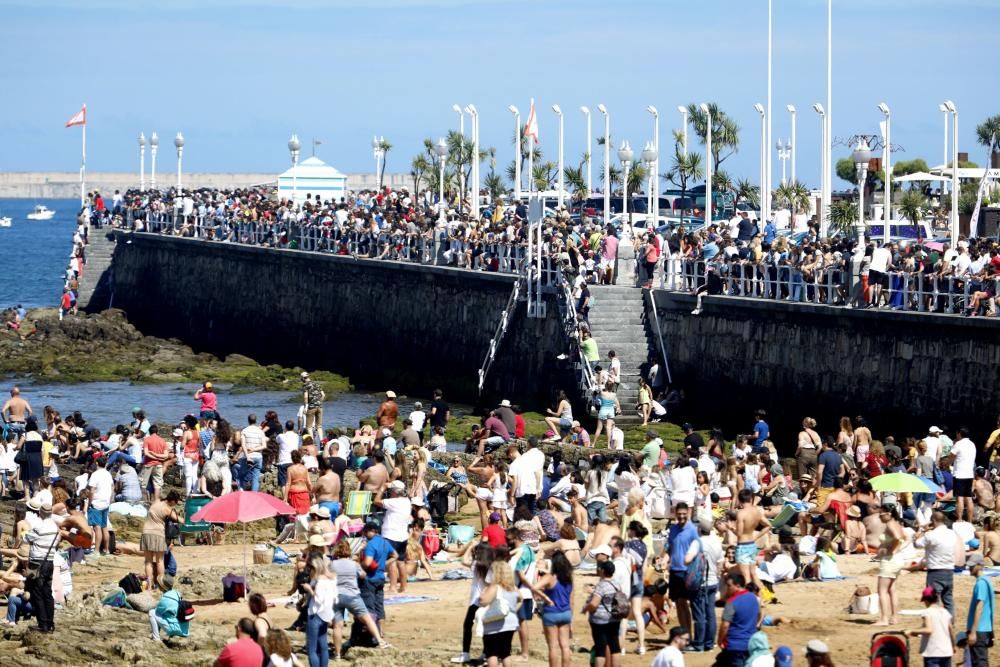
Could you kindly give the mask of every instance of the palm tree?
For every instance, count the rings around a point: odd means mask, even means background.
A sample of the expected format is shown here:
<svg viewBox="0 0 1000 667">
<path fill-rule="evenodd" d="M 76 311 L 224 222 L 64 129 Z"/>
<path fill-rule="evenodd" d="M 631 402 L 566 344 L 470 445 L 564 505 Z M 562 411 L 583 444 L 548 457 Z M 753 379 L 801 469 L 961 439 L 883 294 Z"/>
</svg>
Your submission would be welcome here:
<svg viewBox="0 0 1000 667">
<path fill-rule="evenodd" d="M 488 192 L 489 192 L 491 201 L 498 201 L 505 191 L 505 186 L 503 178 L 492 170 L 484 179 L 483 185 Z"/>
<path fill-rule="evenodd" d="M 468 185 L 471 175 L 474 146 L 473 142 L 461 133 L 457 131 L 450 130 L 446 138 L 446 143 L 448 146 L 448 161 L 452 165 L 464 176 L 463 182 Z M 465 198 L 464 189 L 460 193 L 460 198 L 463 202 Z"/>
<path fill-rule="evenodd" d="M 624 200 L 632 204 L 630 197 L 634 193 L 641 191 L 648 175 L 646 169 L 641 163 L 634 163 L 630 168 L 628 174 L 628 182 L 623 186 Z M 628 211 L 630 228 L 631 227 L 633 211 L 630 204 Z M 618 179 L 619 184 L 623 179 L 625 174 L 619 174 Z"/>
<path fill-rule="evenodd" d="M 808 211 L 810 196 L 808 188 L 798 180 L 780 185 L 774 192 L 773 195 L 776 203 L 789 209 L 793 214 Z"/>
<path fill-rule="evenodd" d="M 564 166 L 564 179 L 565 187 L 574 191 L 574 199 L 578 201 L 585 199 L 588 195 L 584 173 L 582 166 Z"/>
<path fill-rule="evenodd" d="M 858 208 L 855 202 L 847 200 L 839 200 L 831 204 L 829 215 L 829 224 L 832 229 L 846 233 L 858 222 Z"/>
<path fill-rule="evenodd" d="M 683 216 L 687 210 L 686 205 L 687 201 L 686 194 L 689 184 L 704 178 L 704 172 L 701 153 L 691 152 L 685 155 L 678 149 L 675 153 L 673 164 L 670 170 L 662 176 L 681 189 L 681 199 L 684 204 L 681 214 Z"/>
<path fill-rule="evenodd" d="M 734 190 L 734 186 L 730 176 L 725 170 L 720 170 L 713 173 L 713 192 L 731 192 Z"/>
<path fill-rule="evenodd" d="M 1000 115 L 995 115 L 988 118 L 976 128 L 978 142 L 982 145 L 988 148 L 991 153 L 996 152 L 1000 149 Z"/>
<path fill-rule="evenodd" d="M 427 158 L 422 153 L 415 156 L 412 160 L 410 174 L 414 180 L 414 195 L 418 194 L 420 181 L 424 179 L 426 173 L 432 169 L 432 164 L 428 162 Z"/>
<path fill-rule="evenodd" d="M 741 200 L 746 202 L 759 209 L 759 194 L 760 190 L 758 186 L 753 184 L 749 179 L 739 179 L 734 189 L 734 205 L 738 205 Z"/>
<path fill-rule="evenodd" d="M 915 224 L 919 223 L 925 216 L 925 212 L 927 208 L 927 199 L 919 191 L 913 190 L 908 190 L 903 193 L 899 200 L 897 206 L 903 217 Z"/>
<path fill-rule="evenodd" d="M 557 164 L 551 161 L 533 163 L 532 180 L 536 190 L 547 190 L 551 189 L 557 170 Z"/>
<path fill-rule="evenodd" d="M 718 171 L 722 162 L 736 153 L 738 149 L 740 128 L 736 122 L 731 118 L 714 103 L 710 103 L 708 107 L 712 117 L 712 145 L 713 171 Z M 691 104 L 688 108 L 688 116 L 696 135 L 700 138 L 702 145 L 706 144 L 707 140 L 708 118 L 699 105 Z"/>
<path fill-rule="evenodd" d="M 386 167 L 388 154 L 394 146 L 387 140 L 383 138 L 379 142 L 379 148 L 383 154 L 381 168 L 378 180 L 379 184 L 384 182 L 384 174 Z"/>
</svg>

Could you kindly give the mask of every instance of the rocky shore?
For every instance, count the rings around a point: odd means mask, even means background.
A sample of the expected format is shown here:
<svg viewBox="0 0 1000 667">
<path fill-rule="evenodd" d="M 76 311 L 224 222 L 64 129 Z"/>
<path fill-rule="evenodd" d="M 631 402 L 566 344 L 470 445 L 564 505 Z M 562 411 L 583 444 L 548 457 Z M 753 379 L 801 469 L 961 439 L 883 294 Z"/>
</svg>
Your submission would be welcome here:
<svg viewBox="0 0 1000 667">
<path fill-rule="evenodd" d="M 261 365 L 249 358 L 234 354 L 221 359 L 210 354 L 196 352 L 176 339 L 166 340 L 144 335 L 127 320 L 123 311 L 111 309 L 98 314 L 70 316 L 60 321 L 57 309 L 43 308 L 30 311 L 17 331 L 8 325 L 13 321 L 13 311 L 4 311 L 0 317 L 0 375 L 26 376 L 37 382 L 64 383 L 105 381 L 128 381 L 138 383 L 199 383 L 210 380 L 218 384 L 231 384 L 234 388 L 276 390 L 298 388 L 298 375 L 303 369 Z M 308 369 L 315 379 L 321 383 L 328 396 L 351 389 L 348 379 L 330 372 Z"/>
</svg>

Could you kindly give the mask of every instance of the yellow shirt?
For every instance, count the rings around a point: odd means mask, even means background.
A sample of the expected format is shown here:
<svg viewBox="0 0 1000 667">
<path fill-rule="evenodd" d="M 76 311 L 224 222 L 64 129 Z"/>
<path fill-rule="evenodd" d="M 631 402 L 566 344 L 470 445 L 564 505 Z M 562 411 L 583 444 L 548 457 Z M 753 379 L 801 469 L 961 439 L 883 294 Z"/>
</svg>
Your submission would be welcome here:
<svg viewBox="0 0 1000 667">
<path fill-rule="evenodd" d="M 51 452 L 54 448 L 53 442 L 48 441 L 44 441 L 42 447 L 42 465 L 46 468 L 50 466 L 51 462 Z"/>
</svg>

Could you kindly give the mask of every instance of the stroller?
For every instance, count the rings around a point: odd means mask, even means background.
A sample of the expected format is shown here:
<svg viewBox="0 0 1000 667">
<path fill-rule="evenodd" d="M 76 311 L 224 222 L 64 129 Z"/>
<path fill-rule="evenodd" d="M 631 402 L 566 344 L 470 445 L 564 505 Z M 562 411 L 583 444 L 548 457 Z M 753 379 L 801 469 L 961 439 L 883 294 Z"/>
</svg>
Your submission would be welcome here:
<svg viewBox="0 0 1000 667">
<path fill-rule="evenodd" d="M 872 637 L 870 650 L 871 662 L 871 667 L 909 667 L 909 641 L 904 632 L 876 632 Z"/>
</svg>

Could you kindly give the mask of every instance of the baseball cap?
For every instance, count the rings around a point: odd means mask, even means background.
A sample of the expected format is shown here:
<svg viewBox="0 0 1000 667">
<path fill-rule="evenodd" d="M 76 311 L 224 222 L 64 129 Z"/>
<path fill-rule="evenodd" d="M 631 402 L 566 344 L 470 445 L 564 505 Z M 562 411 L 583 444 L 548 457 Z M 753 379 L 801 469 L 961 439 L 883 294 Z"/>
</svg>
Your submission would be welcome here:
<svg viewBox="0 0 1000 667">
<path fill-rule="evenodd" d="M 405 484 L 400 480 L 396 480 L 390 483 L 389 488 L 397 490 L 405 490 Z"/>
<path fill-rule="evenodd" d="M 974 566 L 985 566 L 985 560 L 984 556 L 980 553 L 975 553 L 970 555 L 966 559 L 966 566 L 970 568 Z"/>
<path fill-rule="evenodd" d="M 936 426 L 931 426 L 928 430 L 929 433 L 941 433 L 942 431 L 941 429 Z"/>
<path fill-rule="evenodd" d="M 792 667 L 794 656 L 792 649 L 787 646 L 783 645 L 778 647 L 775 653 L 775 667 Z"/>
<path fill-rule="evenodd" d="M 492 512 L 489 517 L 489 522 L 492 523 L 496 523 L 500 521 L 501 517 L 499 513 L 497 512 Z"/>
<path fill-rule="evenodd" d="M 395 399 L 397 397 L 395 392 L 391 390 L 387 391 L 386 392 L 386 397 L 391 399 Z"/>
</svg>

